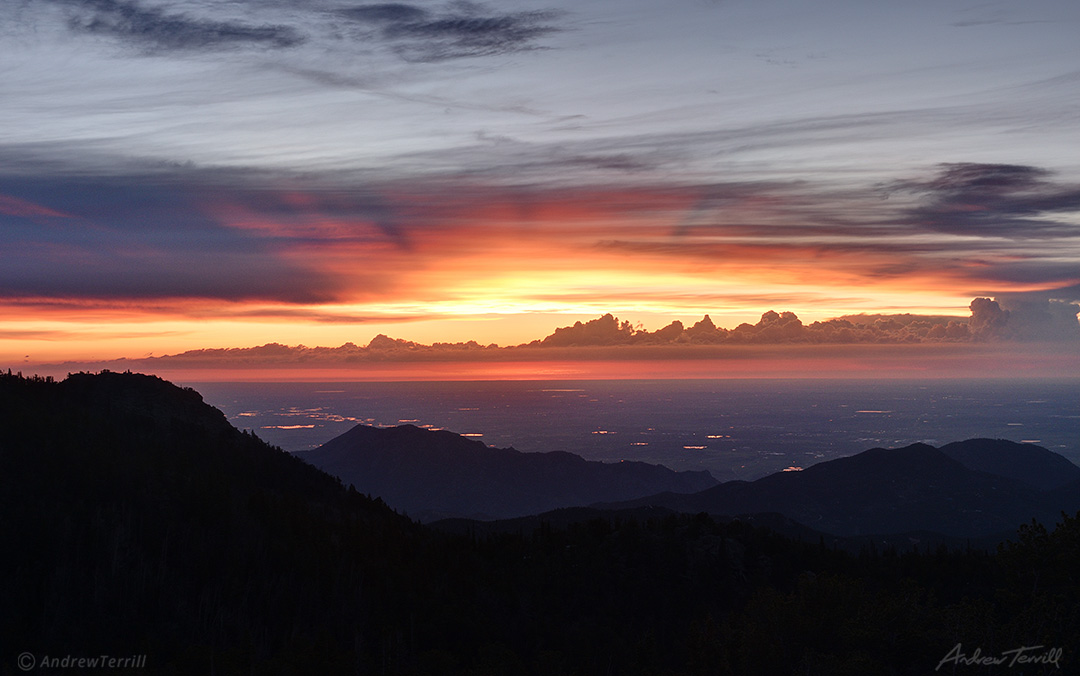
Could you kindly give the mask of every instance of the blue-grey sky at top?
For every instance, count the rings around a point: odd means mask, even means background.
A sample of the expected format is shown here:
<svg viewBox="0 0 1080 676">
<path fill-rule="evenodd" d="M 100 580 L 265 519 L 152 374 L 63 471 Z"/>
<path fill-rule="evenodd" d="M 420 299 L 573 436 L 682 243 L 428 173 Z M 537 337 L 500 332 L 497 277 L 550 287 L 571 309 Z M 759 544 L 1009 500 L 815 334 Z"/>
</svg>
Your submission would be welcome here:
<svg viewBox="0 0 1080 676">
<path fill-rule="evenodd" d="M 120 158 L 303 171 L 343 170 L 389 172 L 533 169 L 535 158 L 583 145 L 684 175 L 713 176 L 720 171 L 787 177 L 809 171 L 895 176 L 947 161 L 1025 164 L 1075 172 L 1080 88 L 1079 6 L 1073 2 L 987 3 L 949 2 L 872 3 L 834 0 L 812 3 L 681 0 L 671 3 L 632 1 L 558 4 L 537 2 L 373 4 L 332 2 L 284 3 L 149 2 L 142 0 L 5 0 L 0 141 L 31 154 L 85 170 Z"/>
</svg>

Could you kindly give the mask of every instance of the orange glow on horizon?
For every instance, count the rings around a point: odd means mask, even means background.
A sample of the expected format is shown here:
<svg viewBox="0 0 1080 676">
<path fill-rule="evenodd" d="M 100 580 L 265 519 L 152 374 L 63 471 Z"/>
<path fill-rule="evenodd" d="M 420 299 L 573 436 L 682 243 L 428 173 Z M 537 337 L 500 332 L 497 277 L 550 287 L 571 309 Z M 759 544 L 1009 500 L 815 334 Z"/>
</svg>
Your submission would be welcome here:
<svg viewBox="0 0 1080 676">
<path fill-rule="evenodd" d="M 1061 352 L 1017 349 L 1017 345 L 939 345 L 779 346 L 742 347 L 731 349 L 726 356 L 704 359 L 619 359 L 500 361 L 463 361 L 370 363 L 347 366 L 315 367 L 298 365 L 266 368 L 253 367 L 132 369 L 155 374 L 180 385 L 204 382 L 363 382 L 536 380 L 543 381 L 691 379 L 939 379 L 960 378 L 1075 379 L 1080 370 L 1080 350 Z M 23 369 L 27 372 L 63 378 L 69 370 L 61 368 Z"/>
<path fill-rule="evenodd" d="M 749 190 L 719 197 L 699 188 L 594 189 L 543 191 L 465 185 L 437 187 L 421 193 L 391 187 L 370 198 L 370 215 L 349 213 L 340 194 L 296 191 L 268 192 L 263 208 L 216 198 L 204 208 L 217 222 L 262 242 L 284 269 L 311 272 L 309 287 L 296 292 L 311 301 L 243 296 L 223 299 L 170 297 L 130 298 L 25 297 L 1 305 L 6 318 L 0 329 L 0 363 L 12 364 L 173 354 L 198 348 L 258 346 L 271 342 L 312 346 L 365 345 L 378 333 L 422 343 L 470 341 L 514 345 L 545 337 L 555 329 L 609 313 L 653 331 L 677 319 L 690 326 L 706 314 L 725 329 L 756 320 L 767 310 L 794 312 L 806 323 L 852 313 L 909 313 L 964 317 L 974 296 L 1051 289 L 1048 284 L 994 280 L 990 275 L 991 252 L 960 259 L 949 246 L 966 246 L 970 236 L 868 230 L 865 241 L 845 226 L 810 227 L 799 219 L 818 218 L 805 196 Z M 40 217 L 61 215 L 46 208 L 5 197 L 0 209 Z"/>
</svg>

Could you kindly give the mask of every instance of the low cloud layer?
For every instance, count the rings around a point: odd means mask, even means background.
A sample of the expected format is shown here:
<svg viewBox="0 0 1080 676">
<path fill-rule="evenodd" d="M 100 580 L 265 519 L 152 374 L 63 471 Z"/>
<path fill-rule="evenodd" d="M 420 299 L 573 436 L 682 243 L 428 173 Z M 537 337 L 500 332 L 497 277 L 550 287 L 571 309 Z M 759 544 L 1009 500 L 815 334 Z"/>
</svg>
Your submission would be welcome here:
<svg viewBox="0 0 1080 676">
<path fill-rule="evenodd" d="M 651 332 L 635 328 L 629 321 L 620 321 L 611 313 L 590 321 L 559 329 L 549 336 L 535 343 L 538 347 L 567 347 L 629 345 L 849 344 L 858 343 L 899 344 L 998 341 L 1080 342 L 1079 304 L 1056 301 L 1016 300 L 1013 309 L 1003 309 L 997 300 L 976 297 L 970 305 L 971 316 L 966 319 L 911 315 L 857 315 L 804 324 L 794 312 L 767 311 L 756 324 L 743 323 L 731 329 L 717 327 L 708 315 L 689 327 L 677 320 L 665 327 Z"/>
<path fill-rule="evenodd" d="M 364 346 L 349 341 L 337 347 L 313 347 L 268 343 L 257 347 L 197 349 L 171 355 L 104 362 L 60 364 L 56 368 L 168 370 L 173 369 L 363 369 L 389 363 L 561 361 L 566 360 L 660 360 L 709 359 L 739 362 L 748 358 L 758 367 L 767 368 L 767 362 L 804 359 L 821 361 L 822 367 L 803 364 L 801 368 L 854 369 L 864 360 L 880 360 L 883 368 L 904 370 L 899 365 L 912 358 L 941 360 L 936 366 L 963 373 L 972 366 L 963 360 L 966 353 L 985 360 L 988 348 L 1012 369 L 1022 373 L 1026 365 L 1015 357 L 1026 354 L 1061 357 L 1062 364 L 1074 364 L 1077 352 L 1064 344 L 1080 345 L 1079 305 L 1053 301 L 1038 305 L 1029 303 L 1005 311 L 997 300 L 977 297 L 972 302 L 969 319 L 914 315 L 856 315 L 805 324 L 792 312 L 766 311 L 755 324 L 744 323 L 730 329 L 716 326 L 708 315 L 689 326 L 678 320 L 658 330 L 648 332 L 610 314 L 557 329 L 545 338 L 514 346 L 483 345 L 474 340 L 425 344 L 378 334 Z M 993 375 L 994 362 L 980 366 Z M 1052 368 L 1053 358 L 1039 368 Z"/>
</svg>

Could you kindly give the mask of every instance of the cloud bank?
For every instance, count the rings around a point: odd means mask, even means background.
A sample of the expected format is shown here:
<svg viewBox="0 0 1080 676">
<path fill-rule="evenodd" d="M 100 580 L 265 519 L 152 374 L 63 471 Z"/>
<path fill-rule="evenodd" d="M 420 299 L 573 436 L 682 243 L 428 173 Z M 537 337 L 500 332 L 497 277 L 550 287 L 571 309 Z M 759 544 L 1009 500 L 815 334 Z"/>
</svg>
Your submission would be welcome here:
<svg viewBox="0 0 1080 676">
<path fill-rule="evenodd" d="M 1080 346 L 1079 305 L 1056 302 L 1028 304 L 1004 311 L 996 300 L 977 298 L 971 302 L 971 315 L 968 319 L 912 315 L 857 315 L 804 324 L 793 312 L 766 311 L 755 324 L 744 323 L 730 329 L 717 327 L 708 315 L 688 327 L 678 320 L 656 331 L 643 330 L 609 313 L 595 319 L 560 328 L 544 338 L 516 346 L 483 345 L 475 341 L 424 344 L 378 334 L 364 347 L 350 341 L 338 347 L 310 347 L 269 343 L 257 347 L 200 349 L 167 356 L 92 363 L 72 363 L 60 365 L 69 369 L 136 369 L 154 372 L 162 369 L 297 368 L 353 368 L 397 362 L 503 362 L 561 360 L 600 360 L 770 359 L 814 358 L 848 368 L 861 359 L 897 359 L 897 355 L 882 351 L 868 353 L 860 350 L 867 347 L 960 346 L 1012 345 L 1012 354 L 1023 354 L 1022 346 L 1069 347 L 1058 356 L 1076 359 L 1075 346 Z M 789 352 L 748 353 L 740 351 L 749 348 L 791 348 Z M 955 350 L 944 355 L 952 359 L 963 358 L 964 352 Z M 922 356 L 943 356 L 930 351 Z M 833 347 L 850 350 L 838 352 Z"/>
<path fill-rule="evenodd" d="M 857 315 L 804 324 L 794 312 L 767 311 L 756 324 L 743 323 L 732 329 L 717 327 L 708 314 L 688 328 L 679 319 L 665 327 L 652 332 L 635 328 L 629 321 L 620 321 L 611 314 L 586 322 L 558 329 L 552 334 L 531 344 L 538 347 L 568 347 L 634 345 L 850 344 L 867 343 L 884 344 L 951 343 L 998 341 L 1080 342 L 1079 304 L 1056 301 L 1021 301 L 1011 310 L 1003 309 L 998 301 L 987 298 L 975 298 L 970 305 L 971 315 L 968 319 L 910 315 Z"/>
</svg>

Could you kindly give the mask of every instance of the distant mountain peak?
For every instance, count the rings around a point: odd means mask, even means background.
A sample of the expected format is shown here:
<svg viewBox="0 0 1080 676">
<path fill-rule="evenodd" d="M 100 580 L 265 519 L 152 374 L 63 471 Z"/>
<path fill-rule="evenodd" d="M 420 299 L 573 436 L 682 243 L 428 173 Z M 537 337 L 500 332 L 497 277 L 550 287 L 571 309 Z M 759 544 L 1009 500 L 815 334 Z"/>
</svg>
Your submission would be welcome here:
<svg viewBox="0 0 1080 676">
<path fill-rule="evenodd" d="M 1020 443 L 1003 439 L 975 438 L 948 444 L 941 448 L 942 452 L 969 468 L 1017 480 L 1040 490 L 1050 490 L 1080 479 L 1080 468 L 1062 456 L 1032 443 Z"/>
<path fill-rule="evenodd" d="M 1033 517 L 1052 522 L 1062 509 L 1070 512 L 1080 507 L 1080 496 L 1067 494 L 1067 488 L 1080 477 L 1080 467 L 1042 447 L 999 440 L 971 439 L 938 449 L 922 442 L 895 449 L 873 448 L 855 455 L 819 463 L 799 472 L 779 472 L 751 482 L 727 482 L 693 495 L 657 495 L 609 507 L 653 505 L 683 511 L 728 515 L 769 512 L 777 512 L 806 526 L 835 535 L 858 535 L 926 531 L 958 536 L 982 536 L 1010 532 Z"/>
<path fill-rule="evenodd" d="M 424 521 L 456 516 L 490 519 L 522 516 L 564 507 L 588 505 L 599 500 L 625 500 L 664 491 L 690 494 L 718 483 L 708 472 L 676 472 L 666 467 L 639 462 L 604 463 L 586 460 L 569 452 L 524 453 L 511 448 L 492 448 L 482 442 L 444 430 L 427 430 L 410 424 L 384 428 L 359 425 L 314 450 L 299 456 L 350 484 L 362 492 L 382 497 L 388 504 Z"/>
</svg>

